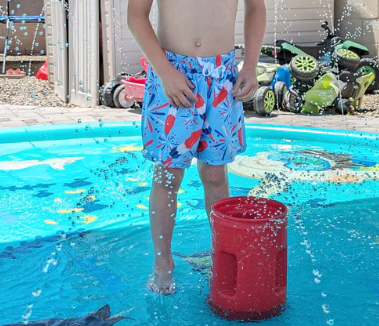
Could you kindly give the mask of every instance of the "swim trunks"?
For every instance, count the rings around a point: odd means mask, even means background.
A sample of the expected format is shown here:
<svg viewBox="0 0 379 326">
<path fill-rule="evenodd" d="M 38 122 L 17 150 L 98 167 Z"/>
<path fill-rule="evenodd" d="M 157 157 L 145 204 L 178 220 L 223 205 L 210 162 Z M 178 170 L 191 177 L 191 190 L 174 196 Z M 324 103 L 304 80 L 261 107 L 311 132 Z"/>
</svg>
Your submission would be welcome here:
<svg viewBox="0 0 379 326">
<path fill-rule="evenodd" d="M 189 168 L 194 157 L 205 163 L 212 165 L 221 165 L 232 162 L 236 155 L 245 151 L 246 145 L 244 119 L 242 102 L 238 102 L 230 92 L 237 79 L 238 71 L 235 61 L 235 51 L 232 52 L 214 57 L 190 57 L 165 51 L 168 60 L 175 68 L 185 74 L 195 87 L 193 91 L 198 101 L 190 108 L 178 108 L 171 106 L 165 94 L 159 78 L 150 65 L 149 66 L 143 103 L 142 114 L 142 134 L 144 147 L 143 154 L 145 158 L 171 168 Z"/>
</svg>

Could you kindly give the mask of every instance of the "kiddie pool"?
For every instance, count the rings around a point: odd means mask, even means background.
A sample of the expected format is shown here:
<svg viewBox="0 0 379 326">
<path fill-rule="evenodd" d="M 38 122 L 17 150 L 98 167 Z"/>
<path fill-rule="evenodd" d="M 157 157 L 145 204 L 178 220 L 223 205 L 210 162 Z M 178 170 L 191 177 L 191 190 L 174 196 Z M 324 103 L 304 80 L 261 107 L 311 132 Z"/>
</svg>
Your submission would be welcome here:
<svg viewBox="0 0 379 326">
<path fill-rule="evenodd" d="M 153 255 L 148 222 L 148 200 L 152 165 L 143 159 L 139 123 L 113 123 L 83 124 L 3 129 L 0 133 L 0 325 L 21 322 L 23 314 L 30 322 L 43 319 L 81 317 L 108 304 L 113 314 L 131 317 L 114 325 L 238 325 L 213 316 L 205 302 L 208 290 L 209 253 L 203 253 L 210 249 L 210 231 L 205 213 L 202 191 L 195 164 L 189 168 L 179 194 L 177 224 L 174 232 L 173 247 L 176 263 L 177 294 L 163 298 L 148 292 L 144 287 L 151 268 Z M 232 196 L 249 194 L 267 196 L 285 203 L 289 207 L 288 248 L 288 308 L 281 316 L 262 323 L 266 325 L 345 325 L 378 325 L 379 317 L 379 135 L 355 132 L 266 125 L 247 125 L 248 150 L 229 167 Z"/>
</svg>

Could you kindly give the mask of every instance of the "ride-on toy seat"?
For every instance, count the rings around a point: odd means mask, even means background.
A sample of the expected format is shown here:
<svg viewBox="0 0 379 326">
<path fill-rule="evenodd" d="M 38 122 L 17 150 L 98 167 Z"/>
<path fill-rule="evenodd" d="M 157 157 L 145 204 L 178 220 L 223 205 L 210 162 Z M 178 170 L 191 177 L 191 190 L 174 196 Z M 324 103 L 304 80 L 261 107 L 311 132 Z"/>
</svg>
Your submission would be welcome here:
<svg viewBox="0 0 379 326">
<path fill-rule="evenodd" d="M 355 82 L 358 87 L 358 91 L 357 92 L 353 97 L 353 99 L 352 104 L 355 109 L 360 109 L 362 104 L 364 94 L 365 94 L 367 90 L 372 84 L 376 77 L 374 73 L 370 72 L 371 73 L 367 74 L 361 76 L 357 78 Z"/>
</svg>

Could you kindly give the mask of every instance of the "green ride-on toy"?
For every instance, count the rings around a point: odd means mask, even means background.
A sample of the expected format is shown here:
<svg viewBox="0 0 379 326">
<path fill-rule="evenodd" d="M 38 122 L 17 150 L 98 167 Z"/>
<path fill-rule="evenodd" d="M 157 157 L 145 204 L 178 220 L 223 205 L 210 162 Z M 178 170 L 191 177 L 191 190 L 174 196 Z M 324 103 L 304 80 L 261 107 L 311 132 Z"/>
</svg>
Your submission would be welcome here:
<svg viewBox="0 0 379 326">
<path fill-rule="evenodd" d="M 256 73 L 259 86 L 252 99 L 244 102 L 243 105 L 245 111 L 253 111 L 262 116 L 269 116 L 274 109 L 282 109 L 283 97 L 290 85 L 290 75 L 289 68 L 276 64 L 259 62 L 257 65 Z M 236 45 L 236 49 L 242 49 L 242 55 L 244 55 L 244 45 Z M 243 68 L 244 61 L 241 61 L 238 65 L 239 72 Z"/>
<path fill-rule="evenodd" d="M 278 40 L 275 46 L 265 45 L 262 48 L 261 53 L 274 58 L 282 65 L 290 63 L 295 56 L 308 54 L 315 58 L 320 62 L 325 63 L 331 67 L 337 67 L 339 59 L 343 61 L 346 55 L 350 56 L 352 51 L 356 54 L 359 61 L 355 66 L 356 72 L 362 72 L 366 74 L 370 73 L 370 72 L 374 74 L 374 80 L 367 90 L 367 92 L 373 92 L 379 89 L 379 66 L 377 60 L 369 58 L 360 58 L 369 55 L 369 51 L 367 47 L 351 40 L 346 40 L 338 36 L 333 32 L 330 29 L 327 21 L 324 21 L 321 26 L 327 33 L 327 37 L 321 42 L 314 45 L 296 45 L 283 40 Z"/>
<path fill-rule="evenodd" d="M 374 80 L 375 76 L 372 72 L 367 73 L 363 71 L 358 72 L 354 72 L 348 67 L 353 68 L 353 62 L 359 63 L 359 59 L 355 53 L 352 54 L 345 51 L 341 51 L 344 56 L 345 60 L 338 60 L 339 67 L 346 69 L 338 75 L 327 69 L 324 64 L 320 64 L 315 58 L 309 55 L 300 55 L 295 57 L 291 60 L 290 67 L 291 73 L 295 79 L 294 83 L 285 95 L 283 101 L 284 108 L 295 113 L 318 114 L 320 110 L 329 107 L 334 107 L 336 111 L 342 114 L 347 114 L 351 105 L 357 109 L 361 107 L 363 96 Z"/>
</svg>

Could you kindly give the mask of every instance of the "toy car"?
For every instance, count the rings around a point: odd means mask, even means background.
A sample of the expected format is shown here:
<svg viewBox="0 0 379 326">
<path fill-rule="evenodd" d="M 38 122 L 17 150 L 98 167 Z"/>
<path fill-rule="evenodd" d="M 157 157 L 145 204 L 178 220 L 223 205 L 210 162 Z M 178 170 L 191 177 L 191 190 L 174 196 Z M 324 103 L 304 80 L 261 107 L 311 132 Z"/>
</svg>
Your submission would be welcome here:
<svg viewBox="0 0 379 326">
<path fill-rule="evenodd" d="M 327 69 L 324 64 L 318 63 L 316 59 L 309 55 L 300 55 L 295 57 L 291 60 L 290 67 L 291 73 L 294 77 L 295 81 L 284 96 L 283 103 L 283 107 L 291 112 L 298 113 L 300 112 L 318 114 L 321 108 L 334 107 L 336 111 L 342 114 L 346 114 L 352 104 L 356 108 L 360 108 L 363 96 L 368 88 L 372 83 L 375 77 L 373 73 L 366 73 L 362 71 L 355 73 L 348 69 L 346 69 L 338 75 Z M 348 68 L 343 64 L 353 64 L 350 60 L 345 61 L 339 61 L 341 68 Z"/>
<path fill-rule="evenodd" d="M 262 116 L 269 116 L 274 109 L 280 109 L 283 101 L 283 97 L 291 83 L 290 76 L 290 72 L 288 67 L 276 64 L 259 62 L 256 71 L 259 86 L 252 99 L 243 103 L 245 110 L 251 110 Z M 242 55 L 244 55 L 244 45 L 236 45 L 236 49 L 242 49 Z M 242 68 L 244 63 L 242 60 L 238 66 L 239 72 Z"/>
<path fill-rule="evenodd" d="M 320 62 L 324 62 L 331 66 L 335 66 L 337 60 L 346 60 L 346 55 L 351 56 L 352 51 L 360 61 L 355 66 L 356 72 L 373 73 L 374 75 L 374 80 L 367 90 L 367 92 L 373 92 L 379 88 L 379 66 L 376 60 L 369 58 L 360 58 L 369 55 L 369 51 L 367 47 L 351 40 L 345 40 L 330 30 L 327 21 L 324 21 L 321 26 L 327 33 L 327 37 L 321 42 L 314 45 L 296 45 L 283 40 L 279 40 L 276 42 L 276 46 L 266 45 L 263 46 L 261 52 L 266 55 L 277 59 L 281 65 L 289 64 L 295 56 L 308 54 L 315 58 Z M 353 58 L 352 57 L 347 57 L 348 60 Z"/>
<path fill-rule="evenodd" d="M 137 102 L 142 102 L 144 89 L 144 85 L 146 80 L 146 74 L 148 66 L 147 58 L 141 56 L 140 60 L 142 67 L 143 65 L 144 70 L 136 74 L 132 75 L 126 73 L 122 73 L 118 74 L 116 78 L 112 81 L 105 84 L 99 89 L 101 103 L 112 108 L 129 108 L 133 106 Z"/>
</svg>

